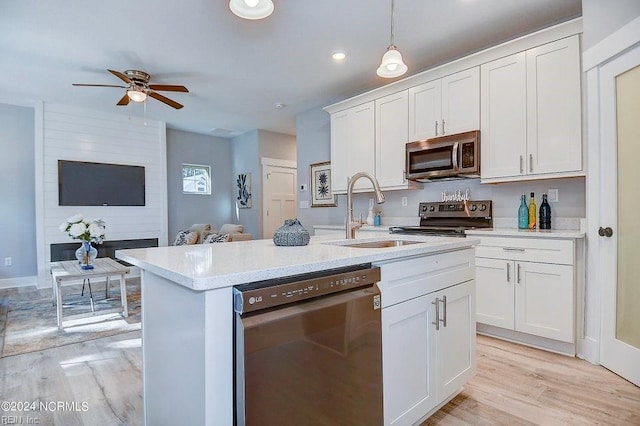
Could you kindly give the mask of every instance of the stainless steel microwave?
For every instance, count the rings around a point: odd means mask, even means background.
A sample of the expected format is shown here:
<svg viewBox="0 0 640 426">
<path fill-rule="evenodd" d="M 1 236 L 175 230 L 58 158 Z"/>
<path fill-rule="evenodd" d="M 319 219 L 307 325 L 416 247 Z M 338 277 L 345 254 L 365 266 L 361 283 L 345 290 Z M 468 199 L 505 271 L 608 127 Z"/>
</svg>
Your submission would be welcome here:
<svg viewBox="0 0 640 426">
<path fill-rule="evenodd" d="M 420 141 L 406 143 L 406 167 L 407 179 L 421 181 L 445 178 L 479 177 L 480 169 L 480 130 L 444 136 Z"/>
</svg>

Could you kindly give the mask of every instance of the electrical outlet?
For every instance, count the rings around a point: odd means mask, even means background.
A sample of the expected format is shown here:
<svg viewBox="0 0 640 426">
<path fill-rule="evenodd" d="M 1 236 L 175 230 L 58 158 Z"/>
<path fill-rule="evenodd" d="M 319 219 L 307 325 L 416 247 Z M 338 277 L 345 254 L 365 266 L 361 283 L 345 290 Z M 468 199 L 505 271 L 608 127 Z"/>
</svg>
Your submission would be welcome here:
<svg viewBox="0 0 640 426">
<path fill-rule="evenodd" d="M 6 267 L 7 266 L 12 266 L 12 258 L 10 257 L 5 257 L 4 262 Z"/>
<path fill-rule="evenodd" d="M 409 204 L 408 203 L 407 197 L 402 197 L 401 199 L 401 203 L 403 207 L 405 207 Z"/>
<path fill-rule="evenodd" d="M 558 202 L 558 198 L 559 194 L 558 193 L 558 189 L 549 189 L 548 192 L 548 201 L 551 202 Z"/>
</svg>

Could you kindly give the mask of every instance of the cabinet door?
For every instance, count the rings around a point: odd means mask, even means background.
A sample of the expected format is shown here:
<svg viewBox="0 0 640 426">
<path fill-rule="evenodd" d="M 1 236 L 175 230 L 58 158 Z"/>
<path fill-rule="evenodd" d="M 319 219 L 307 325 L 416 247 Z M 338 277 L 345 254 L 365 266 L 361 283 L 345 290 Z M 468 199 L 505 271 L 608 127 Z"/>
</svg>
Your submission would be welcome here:
<svg viewBox="0 0 640 426">
<path fill-rule="evenodd" d="M 382 309 L 383 371 L 383 385 L 384 425 L 412 425 L 437 405 L 435 376 L 432 370 L 435 360 L 434 326 L 430 323 L 434 322 L 435 307 L 430 303 L 435 299 L 430 295 L 426 295 Z"/>
<path fill-rule="evenodd" d="M 442 401 L 459 390 L 463 385 L 469 381 L 476 371 L 475 352 L 476 333 L 475 320 L 475 301 L 474 292 L 475 284 L 473 280 L 449 288 L 436 294 L 438 301 L 442 300 L 439 314 L 444 321 L 440 323 L 439 329 L 436 333 L 437 357 L 437 366 L 436 370 L 438 387 L 438 399 Z"/>
<path fill-rule="evenodd" d="M 527 51 L 527 95 L 528 149 L 527 168 L 529 174 L 577 171 L 582 169 L 581 110 L 581 76 L 579 38 L 578 35 L 543 45 Z"/>
<path fill-rule="evenodd" d="M 480 129 L 480 94 L 479 67 L 475 67 L 470 69 L 447 76 L 442 79 L 442 111 L 441 134 L 446 135 Z"/>
<path fill-rule="evenodd" d="M 543 264 L 526 262 L 516 262 L 515 281 L 516 290 L 515 305 L 516 309 L 515 328 L 518 331 L 571 343 L 574 343 L 574 284 L 573 267 L 568 265 Z"/>
<path fill-rule="evenodd" d="M 331 151 L 332 173 L 333 192 L 340 193 L 345 193 L 347 189 L 347 179 L 358 172 L 363 171 L 374 175 L 374 150 L 375 120 L 374 101 L 366 103 L 331 115 Z M 360 190 L 367 189 L 372 189 L 371 183 L 365 179 L 357 181 L 355 188 Z"/>
<path fill-rule="evenodd" d="M 402 185 L 406 182 L 405 177 L 405 150 L 408 139 L 408 91 L 407 90 L 384 97 L 375 101 L 376 115 L 375 119 L 376 127 L 375 143 L 376 151 L 376 178 L 382 188 Z"/>
<path fill-rule="evenodd" d="M 441 80 L 435 80 L 410 88 L 408 92 L 409 98 L 409 128 L 408 141 L 414 141 L 432 138 L 440 135 L 439 128 L 442 115 L 441 98 Z"/>
<path fill-rule="evenodd" d="M 527 130 L 526 95 L 526 54 L 522 52 L 482 65 L 481 70 L 481 109 L 482 113 L 481 128 L 481 178 L 487 178 L 517 176 L 525 173 Z"/>
<path fill-rule="evenodd" d="M 477 322 L 508 329 L 514 329 L 515 318 L 514 309 L 514 290 L 515 262 L 501 259 L 480 258 L 476 258 L 476 318 Z"/>
</svg>

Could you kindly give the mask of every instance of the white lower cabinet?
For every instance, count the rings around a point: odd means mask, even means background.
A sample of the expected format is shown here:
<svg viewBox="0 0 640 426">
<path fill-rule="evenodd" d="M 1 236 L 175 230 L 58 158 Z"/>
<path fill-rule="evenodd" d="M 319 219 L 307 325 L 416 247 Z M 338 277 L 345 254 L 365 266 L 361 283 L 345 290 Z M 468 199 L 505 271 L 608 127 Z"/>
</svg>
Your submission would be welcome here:
<svg viewBox="0 0 640 426">
<path fill-rule="evenodd" d="M 557 241 L 536 239 L 482 238 L 482 243 L 478 246 L 476 254 L 476 317 L 478 323 L 568 343 L 575 343 L 575 295 L 574 248 L 573 241 L 567 240 Z"/>
<path fill-rule="evenodd" d="M 459 392 L 475 373 L 475 283 L 473 279 L 473 250 L 468 250 L 418 258 L 382 265 L 382 279 L 380 284 L 383 294 L 382 326 L 383 348 L 384 425 L 413 425 L 419 423 L 445 402 Z"/>
</svg>

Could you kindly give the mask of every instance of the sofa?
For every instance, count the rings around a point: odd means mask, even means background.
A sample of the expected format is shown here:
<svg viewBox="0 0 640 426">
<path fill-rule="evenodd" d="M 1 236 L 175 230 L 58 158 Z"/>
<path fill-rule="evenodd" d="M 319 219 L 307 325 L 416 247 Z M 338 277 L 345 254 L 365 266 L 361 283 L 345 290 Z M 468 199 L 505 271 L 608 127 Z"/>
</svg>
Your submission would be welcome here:
<svg viewBox="0 0 640 426">
<path fill-rule="evenodd" d="M 210 224 L 194 224 L 187 229 L 179 231 L 173 242 L 173 246 L 182 245 L 201 244 L 225 242 L 246 241 L 252 239 L 252 235 L 244 232 L 244 226 L 237 224 L 224 224 L 218 229 L 213 228 Z"/>
</svg>

